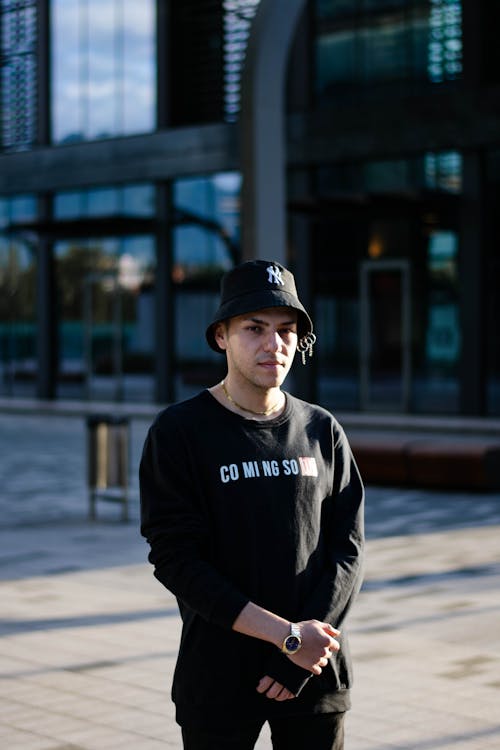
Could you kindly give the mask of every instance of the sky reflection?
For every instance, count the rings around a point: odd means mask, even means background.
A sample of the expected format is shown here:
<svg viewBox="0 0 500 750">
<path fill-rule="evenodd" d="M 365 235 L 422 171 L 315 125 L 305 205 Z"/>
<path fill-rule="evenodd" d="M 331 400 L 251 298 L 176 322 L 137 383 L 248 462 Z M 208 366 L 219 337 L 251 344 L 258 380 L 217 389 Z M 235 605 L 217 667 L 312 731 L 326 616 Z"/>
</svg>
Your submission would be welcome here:
<svg viewBox="0 0 500 750">
<path fill-rule="evenodd" d="M 155 13 L 153 0 L 142 0 L 141 4 L 122 0 L 51 0 L 53 138 L 55 142 L 69 142 L 152 131 L 155 126 L 156 85 L 155 60 Z"/>
</svg>

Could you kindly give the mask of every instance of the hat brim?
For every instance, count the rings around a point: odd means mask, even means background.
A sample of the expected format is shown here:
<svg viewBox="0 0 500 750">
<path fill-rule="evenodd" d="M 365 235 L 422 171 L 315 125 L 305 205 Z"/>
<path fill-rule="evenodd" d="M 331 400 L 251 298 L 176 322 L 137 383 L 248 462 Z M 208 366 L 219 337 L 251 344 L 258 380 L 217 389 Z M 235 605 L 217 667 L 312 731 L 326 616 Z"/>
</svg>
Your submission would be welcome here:
<svg viewBox="0 0 500 750">
<path fill-rule="evenodd" d="M 295 295 L 274 289 L 254 291 L 239 296 L 227 301 L 219 307 L 206 331 L 206 340 L 211 349 L 219 353 L 224 353 L 215 340 L 215 328 L 218 323 L 236 316 L 251 312 L 274 307 L 287 307 L 298 311 L 297 332 L 299 340 L 313 331 L 313 324 L 307 312 Z"/>
</svg>

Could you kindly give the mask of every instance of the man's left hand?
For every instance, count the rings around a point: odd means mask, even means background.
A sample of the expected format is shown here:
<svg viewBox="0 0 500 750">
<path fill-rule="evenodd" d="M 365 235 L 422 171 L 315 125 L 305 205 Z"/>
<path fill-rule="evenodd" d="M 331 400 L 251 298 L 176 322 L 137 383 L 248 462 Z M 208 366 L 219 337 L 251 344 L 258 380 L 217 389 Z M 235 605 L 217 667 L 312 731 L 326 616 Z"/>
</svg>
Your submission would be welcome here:
<svg viewBox="0 0 500 750">
<path fill-rule="evenodd" d="M 285 687 L 271 677 L 266 675 L 260 681 L 257 687 L 258 692 L 266 695 L 270 699 L 278 701 L 283 701 L 295 698 L 295 695 L 292 693 Z"/>
</svg>

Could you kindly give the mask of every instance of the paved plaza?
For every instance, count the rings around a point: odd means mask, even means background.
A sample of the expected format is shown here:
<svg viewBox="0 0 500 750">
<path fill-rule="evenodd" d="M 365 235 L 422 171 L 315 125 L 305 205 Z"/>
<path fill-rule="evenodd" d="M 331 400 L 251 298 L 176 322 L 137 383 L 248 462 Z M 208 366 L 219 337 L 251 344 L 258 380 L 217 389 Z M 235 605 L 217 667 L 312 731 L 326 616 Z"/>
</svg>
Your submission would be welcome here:
<svg viewBox="0 0 500 750">
<path fill-rule="evenodd" d="M 85 419 L 76 417 L 0 414 L 0 749 L 11 750 L 153 750 L 182 747 L 169 695 L 180 629 L 175 599 L 157 583 L 146 560 L 147 548 L 138 531 L 137 465 L 148 421 L 134 418 L 131 423 L 131 522 L 122 524 L 118 506 L 100 502 L 97 522 L 89 522 L 86 480 Z M 500 746 L 500 493 L 479 494 L 441 493 L 411 489 L 367 487 L 367 578 L 349 623 L 356 681 L 347 726 L 346 750 L 491 750 Z M 270 750 L 269 734 L 264 729 L 257 750 Z"/>
</svg>

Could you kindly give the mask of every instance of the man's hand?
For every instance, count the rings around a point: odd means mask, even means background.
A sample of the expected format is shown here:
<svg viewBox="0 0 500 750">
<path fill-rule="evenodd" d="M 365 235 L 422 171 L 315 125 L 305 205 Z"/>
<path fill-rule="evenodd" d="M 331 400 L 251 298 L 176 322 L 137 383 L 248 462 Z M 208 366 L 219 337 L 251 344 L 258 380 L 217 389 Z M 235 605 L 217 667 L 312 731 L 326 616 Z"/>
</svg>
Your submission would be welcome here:
<svg viewBox="0 0 500 750">
<path fill-rule="evenodd" d="M 340 635 L 340 631 L 327 623 L 316 620 L 307 620 L 296 623 L 299 627 L 301 632 L 302 646 L 295 654 L 286 656 L 295 664 L 305 670 L 317 675 L 321 674 L 322 670 L 327 664 L 332 654 L 340 649 L 340 645 L 337 639 Z M 269 642 L 280 648 L 290 629 L 290 621 L 257 605 L 252 602 L 248 602 L 234 622 L 232 628 L 237 632 Z M 280 683 L 267 675 L 262 678 L 257 687 L 258 692 L 265 694 L 272 699 L 281 701 L 296 697 Z"/>
<path fill-rule="evenodd" d="M 315 620 L 308 620 L 297 623 L 300 629 L 302 641 L 301 647 L 296 653 L 287 655 L 290 660 L 298 666 L 317 675 L 321 674 L 322 670 L 327 664 L 333 652 L 337 652 L 341 647 L 337 639 L 340 635 L 340 631 L 329 624 Z"/>
<path fill-rule="evenodd" d="M 280 702 L 283 701 L 295 698 L 295 695 L 282 685 L 269 676 L 265 676 L 260 681 L 257 687 L 257 692 L 264 694 L 269 698 Z"/>
<path fill-rule="evenodd" d="M 333 652 L 337 652 L 341 648 L 338 639 L 340 632 L 328 623 L 323 623 L 316 620 L 310 620 L 297 623 L 301 631 L 302 645 L 297 653 L 286 656 L 298 666 L 317 675 L 321 674 L 322 670 L 327 664 Z M 269 698 L 280 702 L 292 699 L 296 696 L 279 682 L 266 674 L 260 681 L 257 687 L 257 691 Z"/>
</svg>

